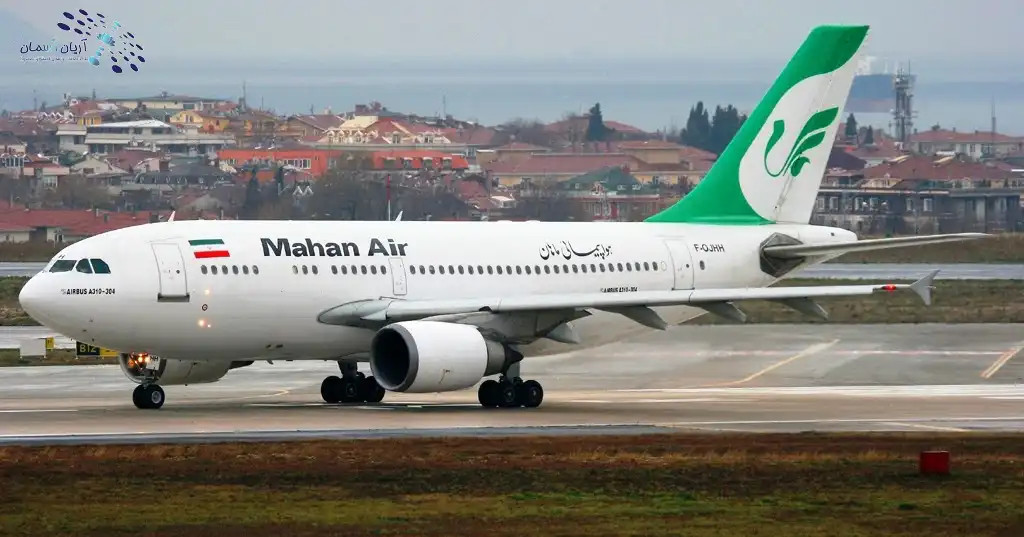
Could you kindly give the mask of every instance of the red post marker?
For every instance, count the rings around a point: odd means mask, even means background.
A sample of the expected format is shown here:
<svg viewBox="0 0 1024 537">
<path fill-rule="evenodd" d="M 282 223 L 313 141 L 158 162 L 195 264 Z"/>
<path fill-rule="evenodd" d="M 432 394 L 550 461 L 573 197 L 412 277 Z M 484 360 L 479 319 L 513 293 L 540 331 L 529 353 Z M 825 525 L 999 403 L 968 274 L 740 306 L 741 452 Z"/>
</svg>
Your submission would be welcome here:
<svg viewBox="0 0 1024 537">
<path fill-rule="evenodd" d="M 919 470 L 922 475 L 950 475 L 950 453 L 947 451 L 925 451 L 920 453 L 919 460 Z"/>
</svg>

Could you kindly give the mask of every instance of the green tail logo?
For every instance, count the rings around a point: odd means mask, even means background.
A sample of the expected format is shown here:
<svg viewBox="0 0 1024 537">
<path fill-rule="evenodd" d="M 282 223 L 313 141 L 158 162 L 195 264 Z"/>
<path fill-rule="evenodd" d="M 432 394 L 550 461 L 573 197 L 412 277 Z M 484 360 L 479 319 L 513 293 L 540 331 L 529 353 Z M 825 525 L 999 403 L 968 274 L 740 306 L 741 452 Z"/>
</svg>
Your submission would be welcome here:
<svg viewBox="0 0 1024 537">
<path fill-rule="evenodd" d="M 764 155 L 764 164 L 765 170 L 771 177 L 776 178 L 789 170 L 793 177 L 798 176 L 804 166 L 811 161 L 804 154 L 809 150 L 821 144 L 825 138 L 825 129 L 837 118 L 839 107 L 833 107 L 816 113 L 808 119 L 796 140 L 782 168 L 776 172 L 771 171 L 767 162 L 768 157 L 774 147 L 782 137 L 786 129 L 784 120 L 780 119 L 773 122 L 773 132 L 767 144 Z"/>
</svg>

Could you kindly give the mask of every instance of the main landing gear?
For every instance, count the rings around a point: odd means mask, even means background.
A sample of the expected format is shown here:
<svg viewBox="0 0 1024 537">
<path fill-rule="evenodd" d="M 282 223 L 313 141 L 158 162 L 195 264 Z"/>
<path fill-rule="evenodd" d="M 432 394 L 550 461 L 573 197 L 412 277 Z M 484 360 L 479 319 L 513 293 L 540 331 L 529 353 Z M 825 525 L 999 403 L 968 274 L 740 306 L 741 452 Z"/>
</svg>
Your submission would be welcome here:
<svg viewBox="0 0 1024 537">
<path fill-rule="evenodd" d="M 357 370 L 356 364 L 339 362 L 339 366 L 343 377 L 331 376 L 324 379 L 321 386 L 321 394 L 324 401 L 328 403 L 380 403 L 387 391 L 378 384 L 372 376 L 368 377 Z"/>
<path fill-rule="evenodd" d="M 535 408 L 539 406 L 543 400 L 544 393 L 541 384 L 534 380 L 524 380 L 519 377 L 519 363 L 515 363 L 496 380 L 490 379 L 482 382 L 478 390 L 478 398 L 481 405 L 488 408 L 514 408 L 518 407 Z"/>
<path fill-rule="evenodd" d="M 153 384 L 141 384 L 134 389 L 132 396 L 133 402 L 138 409 L 157 409 L 161 408 L 165 401 L 165 394 L 163 390 L 160 386 Z"/>
</svg>

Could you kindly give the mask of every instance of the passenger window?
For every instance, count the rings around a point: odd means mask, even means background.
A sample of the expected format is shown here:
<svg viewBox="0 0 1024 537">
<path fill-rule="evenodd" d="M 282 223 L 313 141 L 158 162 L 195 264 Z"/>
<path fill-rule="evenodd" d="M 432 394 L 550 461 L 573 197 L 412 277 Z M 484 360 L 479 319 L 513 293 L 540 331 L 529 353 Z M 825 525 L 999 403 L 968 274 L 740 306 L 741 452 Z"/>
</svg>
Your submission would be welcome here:
<svg viewBox="0 0 1024 537">
<path fill-rule="evenodd" d="M 581 271 L 583 273 L 587 273 L 587 265 L 583 264 L 580 265 Z"/>
<path fill-rule="evenodd" d="M 501 266 L 497 266 L 495 267 L 497 275 L 501 275 L 503 272 L 503 270 Z"/>
<path fill-rule="evenodd" d="M 302 272 L 304 275 L 308 275 L 308 266 L 304 265 L 301 268 Z"/>
<path fill-rule="evenodd" d="M 58 260 L 51 266 L 50 271 L 51 273 L 62 272 L 66 272 L 70 271 L 75 267 L 76 261 L 74 260 Z"/>
<path fill-rule="evenodd" d="M 91 274 L 93 271 L 87 259 L 83 259 L 77 262 L 76 271 L 83 273 L 87 273 Z"/>
<path fill-rule="evenodd" d="M 380 269 L 380 273 L 383 274 L 387 274 L 387 270 L 385 266 L 381 266 Z"/>
<path fill-rule="evenodd" d="M 458 271 L 460 275 L 464 274 L 464 266 L 460 265 L 458 267 Z"/>
<path fill-rule="evenodd" d="M 607 268 L 609 273 L 610 272 L 614 272 L 615 270 L 615 265 L 612 263 L 608 263 Z"/>
<path fill-rule="evenodd" d="M 357 266 L 353 265 L 350 267 L 351 273 L 352 275 L 356 275 L 358 272 Z"/>
<path fill-rule="evenodd" d="M 441 274 L 445 274 L 445 268 L 443 265 L 439 265 L 438 268 L 438 272 Z"/>
<path fill-rule="evenodd" d="M 429 272 L 431 275 L 435 274 L 435 267 L 432 265 L 430 265 L 429 268 Z"/>
<path fill-rule="evenodd" d="M 94 272 L 98 274 L 111 274 L 110 269 L 107 263 L 100 259 L 90 259 Z"/>
<path fill-rule="evenodd" d="M 340 271 L 342 275 L 346 275 L 348 273 L 348 269 L 346 266 L 342 265 L 341 267 L 340 265 Z"/>
<path fill-rule="evenodd" d="M 620 261 L 620 263 L 617 263 L 617 269 L 619 272 L 623 272 L 623 265 Z"/>
<path fill-rule="evenodd" d="M 312 272 L 314 275 L 318 274 L 318 266 L 314 265 L 311 268 Z"/>
<path fill-rule="evenodd" d="M 376 275 L 378 271 L 377 270 L 377 266 L 373 265 L 374 266 L 370 266 L 370 268 L 371 274 Z"/>
<path fill-rule="evenodd" d="M 259 273 L 259 271 L 258 266 L 253 266 L 252 270 L 254 275 L 258 275 Z"/>
<path fill-rule="evenodd" d="M 208 274 L 208 268 L 206 265 L 202 265 L 201 268 L 201 273 L 205 275 L 206 274 Z"/>
<path fill-rule="evenodd" d="M 410 265 L 410 273 L 412 274 L 416 274 L 416 266 L 414 265 Z"/>
<path fill-rule="evenodd" d="M 470 274 L 470 275 L 474 274 L 474 270 L 473 266 L 469 265 L 465 268 L 467 268 L 468 274 Z"/>
<path fill-rule="evenodd" d="M 226 265 L 222 265 L 221 269 L 223 274 L 226 275 L 228 274 L 228 269 Z"/>
<path fill-rule="evenodd" d="M 239 270 L 238 266 L 232 266 L 232 270 L 233 274 L 237 275 L 239 274 Z"/>
<path fill-rule="evenodd" d="M 361 273 L 364 275 L 368 274 L 367 273 L 367 267 L 365 266 L 361 266 Z"/>
<path fill-rule="evenodd" d="M 298 274 L 298 267 L 295 265 L 293 265 L 293 274 Z"/>
<path fill-rule="evenodd" d="M 244 275 L 248 275 L 249 274 L 249 270 L 248 266 L 243 265 L 242 267 L 242 271 Z"/>
<path fill-rule="evenodd" d="M 455 270 L 453 265 L 450 265 L 448 266 L 449 274 L 453 275 L 455 274 Z"/>
<path fill-rule="evenodd" d="M 650 270 L 650 266 L 648 262 L 644 262 L 643 265 L 643 267 L 645 271 L 649 271 Z"/>
<path fill-rule="evenodd" d="M 217 266 L 214 265 L 210 267 L 211 273 L 215 275 L 218 273 Z"/>
<path fill-rule="evenodd" d="M 517 264 L 516 269 L 516 273 L 517 275 L 521 275 L 522 273 L 522 266 L 518 266 Z"/>
<path fill-rule="evenodd" d="M 558 265 L 555 265 L 553 268 L 555 274 L 559 274 L 560 270 Z"/>
<path fill-rule="evenodd" d="M 338 274 L 338 270 L 336 265 L 331 265 L 332 274 Z"/>
<path fill-rule="evenodd" d="M 545 274 L 550 274 L 550 266 L 546 265 L 545 264 L 544 269 Z"/>
</svg>

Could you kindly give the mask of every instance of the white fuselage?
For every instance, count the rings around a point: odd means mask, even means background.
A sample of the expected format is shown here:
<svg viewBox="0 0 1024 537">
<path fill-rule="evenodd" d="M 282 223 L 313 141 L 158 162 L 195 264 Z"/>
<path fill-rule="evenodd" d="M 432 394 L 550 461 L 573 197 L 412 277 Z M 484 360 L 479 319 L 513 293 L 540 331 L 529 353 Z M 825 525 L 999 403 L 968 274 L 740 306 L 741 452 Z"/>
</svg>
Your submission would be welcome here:
<svg viewBox="0 0 1024 537">
<path fill-rule="evenodd" d="M 168 358 L 188 360 L 365 359 L 374 330 L 320 323 L 317 315 L 343 304 L 386 297 L 409 300 L 685 289 L 764 287 L 777 280 L 760 270 L 759 245 L 773 233 L 783 233 L 807 243 L 845 242 L 857 239 L 849 230 L 804 225 L 712 226 L 677 224 L 627 223 L 308 221 L 181 221 L 142 225 L 106 233 L 68 246 L 26 285 L 20 298 L 27 312 L 45 325 L 79 341 L 123 352 L 146 352 Z M 600 345 L 651 330 L 618 314 L 598 312 L 573 323 L 585 346 Z M 110 268 L 109 274 L 49 271 L 55 262 L 82 259 L 102 259 Z M 541 338 L 519 348 L 527 356 L 567 351 L 577 347 Z M 690 307 L 654 308 L 670 323 L 679 323 L 702 312 Z M 228 257 L 197 258 L 195 253 L 219 248 L 228 251 Z M 189 240 L 223 240 L 223 246 L 191 246 Z"/>
</svg>

